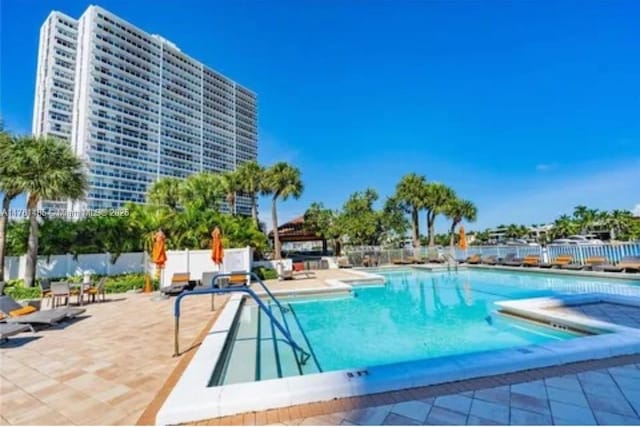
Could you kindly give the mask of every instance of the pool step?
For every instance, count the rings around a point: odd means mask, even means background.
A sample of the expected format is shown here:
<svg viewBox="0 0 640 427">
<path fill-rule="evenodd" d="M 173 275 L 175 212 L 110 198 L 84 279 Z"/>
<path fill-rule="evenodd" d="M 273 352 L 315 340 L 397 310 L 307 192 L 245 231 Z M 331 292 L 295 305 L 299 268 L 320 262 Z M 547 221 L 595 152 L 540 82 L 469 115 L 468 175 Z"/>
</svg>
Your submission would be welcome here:
<svg viewBox="0 0 640 427">
<path fill-rule="evenodd" d="M 257 350 L 258 336 L 258 331 L 257 327 L 259 320 L 255 311 L 245 309 L 240 316 L 237 333 L 223 378 L 223 384 L 250 382 L 255 381 L 257 372 L 256 365 L 258 358 Z"/>
</svg>

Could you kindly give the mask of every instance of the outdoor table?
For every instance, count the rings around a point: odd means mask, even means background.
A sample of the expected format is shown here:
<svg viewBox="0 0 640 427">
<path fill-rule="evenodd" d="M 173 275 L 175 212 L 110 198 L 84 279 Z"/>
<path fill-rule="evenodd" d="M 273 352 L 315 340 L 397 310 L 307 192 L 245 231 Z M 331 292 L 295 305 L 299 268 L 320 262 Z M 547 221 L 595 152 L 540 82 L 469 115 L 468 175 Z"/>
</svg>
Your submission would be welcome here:
<svg viewBox="0 0 640 427">
<path fill-rule="evenodd" d="M 70 283 L 69 285 L 71 290 L 75 289 L 79 290 L 79 305 L 83 306 L 84 298 L 83 300 L 84 292 L 92 287 L 92 283 Z"/>
</svg>

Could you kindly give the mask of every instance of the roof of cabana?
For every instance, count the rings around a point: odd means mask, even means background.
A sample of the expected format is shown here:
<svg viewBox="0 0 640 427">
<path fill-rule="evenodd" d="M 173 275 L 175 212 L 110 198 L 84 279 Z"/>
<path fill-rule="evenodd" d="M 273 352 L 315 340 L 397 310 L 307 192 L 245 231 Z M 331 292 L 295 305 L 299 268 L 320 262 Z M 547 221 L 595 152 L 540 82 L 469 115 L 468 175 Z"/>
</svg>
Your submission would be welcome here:
<svg viewBox="0 0 640 427">
<path fill-rule="evenodd" d="M 320 241 L 324 239 L 312 230 L 305 229 L 304 224 L 304 216 L 300 216 L 278 227 L 279 239 L 282 242 L 305 241 Z M 273 230 L 268 235 L 269 239 L 273 239 Z"/>
</svg>

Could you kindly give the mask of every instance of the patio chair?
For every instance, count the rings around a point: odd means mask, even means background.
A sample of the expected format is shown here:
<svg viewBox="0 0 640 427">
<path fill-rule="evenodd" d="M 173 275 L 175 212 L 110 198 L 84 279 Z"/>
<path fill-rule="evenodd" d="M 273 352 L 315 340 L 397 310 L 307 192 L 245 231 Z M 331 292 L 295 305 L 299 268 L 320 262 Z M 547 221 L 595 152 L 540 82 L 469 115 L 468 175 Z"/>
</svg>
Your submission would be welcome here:
<svg viewBox="0 0 640 427">
<path fill-rule="evenodd" d="M 0 323 L 0 343 L 7 342 L 9 337 L 16 335 L 20 333 L 29 331 L 34 332 L 33 327 L 27 324 L 9 323 Z"/>
<path fill-rule="evenodd" d="M 353 268 L 353 266 L 349 261 L 347 257 L 341 257 L 337 259 L 337 264 L 339 268 Z"/>
<path fill-rule="evenodd" d="M 560 268 L 576 271 L 582 270 L 586 270 L 588 271 L 593 270 L 594 266 L 598 266 L 603 264 L 607 264 L 607 258 L 600 256 L 593 257 L 588 257 L 585 262 L 584 265 L 575 263 L 564 265 Z"/>
<path fill-rule="evenodd" d="M 516 267 L 519 267 L 523 265 L 523 259 L 521 258 L 517 258 L 516 254 L 514 253 L 510 253 L 505 256 L 505 258 L 501 261 L 500 265 Z"/>
<path fill-rule="evenodd" d="M 525 267 L 534 267 L 539 265 L 540 264 L 540 260 L 539 256 L 535 255 L 526 255 L 522 261 L 522 265 Z"/>
<path fill-rule="evenodd" d="M 107 277 L 105 276 L 100 279 L 97 284 L 89 287 L 85 292 L 92 301 L 96 303 L 96 299 L 100 300 L 99 296 L 102 297 L 102 302 L 106 302 L 106 283 Z"/>
<path fill-rule="evenodd" d="M 166 295 L 177 295 L 188 289 L 190 285 L 190 274 L 182 272 L 180 273 L 173 273 L 170 285 L 164 287 L 159 290 Z"/>
<path fill-rule="evenodd" d="M 626 272 L 633 271 L 640 272 L 640 256 L 626 256 L 628 257 L 623 257 L 618 265 L 619 266 L 625 269 Z"/>
<path fill-rule="evenodd" d="M 9 323 L 40 324 L 53 325 L 65 319 L 74 318 L 80 314 L 84 313 L 86 309 L 73 308 L 65 307 L 55 308 L 48 310 L 38 310 L 34 307 L 28 305 L 24 306 L 19 304 L 9 296 L 0 296 L 0 311 L 4 316 L 3 322 Z"/>
<path fill-rule="evenodd" d="M 548 263 L 543 263 L 539 264 L 540 269 L 541 268 L 551 268 L 556 267 L 560 268 L 564 265 L 572 264 L 571 263 L 573 259 L 574 258 L 570 255 L 566 254 L 561 254 L 556 257 L 552 262 Z"/>
<path fill-rule="evenodd" d="M 497 256 L 493 255 L 485 257 L 484 256 L 481 260 L 482 265 L 483 264 L 490 265 L 495 265 L 498 263 Z"/>
<path fill-rule="evenodd" d="M 42 300 L 49 299 L 49 303 L 51 308 L 53 305 L 53 300 L 51 290 L 51 281 L 48 279 L 41 279 L 39 284 L 41 291 L 41 296 Z"/>
<path fill-rule="evenodd" d="M 470 264 L 480 264 L 482 260 L 480 254 L 474 254 L 466 259 L 465 262 L 465 263 Z"/>
<path fill-rule="evenodd" d="M 58 306 L 61 299 L 64 299 L 64 305 L 68 307 L 72 293 L 70 286 L 68 282 L 53 282 L 50 286 L 50 293 L 52 300 L 52 308 L 56 308 Z"/>
</svg>

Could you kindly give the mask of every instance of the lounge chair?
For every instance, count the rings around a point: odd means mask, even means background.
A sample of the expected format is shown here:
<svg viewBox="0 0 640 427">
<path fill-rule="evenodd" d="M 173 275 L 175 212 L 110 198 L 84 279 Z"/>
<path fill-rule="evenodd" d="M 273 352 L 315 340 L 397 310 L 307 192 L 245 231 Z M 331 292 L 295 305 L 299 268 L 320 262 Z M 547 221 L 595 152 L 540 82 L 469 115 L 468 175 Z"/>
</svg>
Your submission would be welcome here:
<svg viewBox="0 0 640 427">
<path fill-rule="evenodd" d="M 564 265 L 572 264 L 571 263 L 573 259 L 574 258 L 570 255 L 566 254 L 562 254 L 558 256 L 551 262 L 549 263 L 543 263 L 539 264 L 539 267 L 544 268 L 551 268 L 556 267 L 560 268 Z"/>
<path fill-rule="evenodd" d="M 526 255 L 522 261 L 522 265 L 525 267 L 534 267 L 539 265 L 540 261 L 540 260 L 539 256 L 535 255 L 528 255 L 527 257 Z"/>
<path fill-rule="evenodd" d="M 349 261 L 347 257 L 341 257 L 337 259 L 337 264 L 339 268 L 352 268 L 353 266 L 353 265 L 349 263 Z"/>
<path fill-rule="evenodd" d="M 412 263 L 410 261 L 396 258 L 395 257 L 392 261 L 393 264 L 398 265 L 407 265 Z"/>
<path fill-rule="evenodd" d="M 482 258 L 481 263 L 487 265 L 495 265 L 498 263 L 497 256 L 493 255 Z"/>
<path fill-rule="evenodd" d="M 167 286 L 160 289 L 161 292 L 167 295 L 177 295 L 181 293 L 186 290 L 190 290 L 191 285 L 190 282 L 190 274 L 182 272 L 180 273 L 174 273 L 171 280 L 171 285 Z"/>
<path fill-rule="evenodd" d="M 29 324 L 6 323 L 0 323 L 0 342 L 6 342 L 10 336 L 16 335 L 20 333 L 29 331 L 34 332 L 33 328 Z"/>
<path fill-rule="evenodd" d="M 466 259 L 465 262 L 465 263 L 470 264 L 480 264 L 481 262 L 481 256 L 478 254 L 474 254 Z"/>
<path fill-rule="evenodd" d="M 595 256 L 593 257 L 588 257 L 584 265 L 579 264 L 575 263 L 571 264 L 563 265 L 562 268 L 565 269 L 577 271 L 582 270 L 588 270 L 586 271 L 594 270 L 594 266 L 597 270 L 600 265 L 607 264 L 608 262 L 606 258 L 601 256 Z"/>
<path fill-rule="evenodd" d="M 640 256 L 628 256 L 622 258 L 618 264 L 614 266 L 610 265 L 606 265 L 602 266 L 604 271 L 611 272 L 623 272 L 621 271 L 629 272 L 633 271 L 640 272 Z"/>
<path fill-rule="evenodd" d="M 411 256 L 412 257 L 407 258 L 407 263 L 410 264 L 424 264 L 425 262 L 423 259 Z"/>
<path fill-rule="evenodd" d="M 445 260 L 438 255 L 430 255 L 424 260 L 429 263 L 433 263 L 440 264 L 445 262 Z"/>
<path fill-rule="evenodd" d="M 505 258 L 500 264 L 506 266 L 514 266 L 519 267 L 523 265 L 524 258 L 517 258 L 515 253 L 509 253 Z"/>
<path fill-rule="evenodd" d="M 66 319 L 73 319 L 87 310 L 81 308 L 61 307 L 45 310 L 38 310 L 34 307 L 28 306 L 23 306 L 19 304 L 9 296 L 0 296 L 0 311 L 5 316 L 2 322 L 12 323 L 35 324 L 43 324 L 52 325 Z"/>
<path fill-rule="evenodd" d="M 377 257 L 368 255 L 364 255 L 362 263 L 364 267 L 373 267 L 378 265 L 378 261 Z"/>
</svg>

